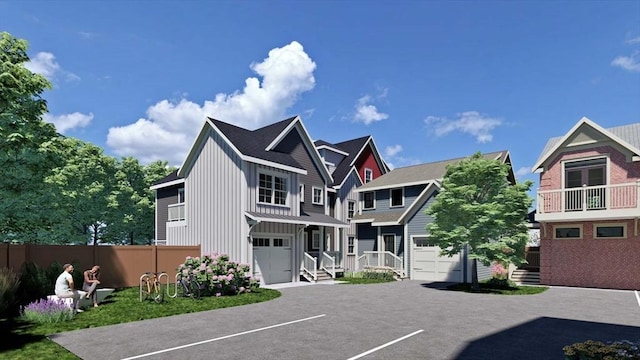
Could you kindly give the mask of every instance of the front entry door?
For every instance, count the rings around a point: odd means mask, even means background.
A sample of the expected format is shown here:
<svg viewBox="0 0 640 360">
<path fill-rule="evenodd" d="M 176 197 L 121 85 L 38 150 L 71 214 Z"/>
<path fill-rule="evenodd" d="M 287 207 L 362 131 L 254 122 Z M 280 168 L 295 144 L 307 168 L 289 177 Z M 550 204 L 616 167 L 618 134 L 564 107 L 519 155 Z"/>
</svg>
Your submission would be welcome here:
<svg viewBox="0 0 640 360">
<path fill-rule="evenodd" d="M 388 252 L 389 252 L 395 255 L 395 235 L 391 234 L 387 235 L 383 235 L 383 239 L 384 245 L 383 251 Z M 390 256 L 383 255 L 384 257 L 384 266 L 394 267 L 394 262 L 393 258 L 389 257 Z"/>
</svg>

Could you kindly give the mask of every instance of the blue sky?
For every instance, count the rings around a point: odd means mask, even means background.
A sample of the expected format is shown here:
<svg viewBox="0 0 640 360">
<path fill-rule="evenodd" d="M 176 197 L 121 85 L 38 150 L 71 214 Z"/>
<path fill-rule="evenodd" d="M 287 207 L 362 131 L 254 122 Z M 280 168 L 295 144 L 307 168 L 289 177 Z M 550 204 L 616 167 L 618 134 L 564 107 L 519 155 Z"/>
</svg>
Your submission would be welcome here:
<svg viewBox="0 0 640 360">
<path fill-rule="evenodd" d="M 47 120 L 55 123 L 60 133 L 94 143 L 113 156 L 134 156 L 145 162 L 160 159 L 179 165 L 206 115 L 252 129 L 298 114 L 314 139 L 336 142 L 371 134 L 386 160 L 396 167 L 506 149 L 511 152 L 514 169 L 521 179 L 537 180 L 530 170 L 549 137 L 563 135 L 584 115 L 606 128 L 640 121 L 640 1 L 515 1 L 456 2 L 452 1 L 276 1 L 261 2 L 157 1 L 0 1 L 0 30 L 29 41 L 30 69 L 48 77 L 55 87 L 44 95 L 50 105 Z"/>
</svg>

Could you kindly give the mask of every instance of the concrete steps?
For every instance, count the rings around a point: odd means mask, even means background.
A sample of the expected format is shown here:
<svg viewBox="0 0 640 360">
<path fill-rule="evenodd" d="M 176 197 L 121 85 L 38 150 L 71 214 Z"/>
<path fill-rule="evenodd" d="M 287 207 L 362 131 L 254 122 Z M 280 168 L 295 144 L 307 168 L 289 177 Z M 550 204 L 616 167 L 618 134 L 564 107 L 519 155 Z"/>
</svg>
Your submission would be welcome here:
<svg viewBox="0 0 640 360">
<path fill-rule="evenodd" d="M 539 271 L 523 269 L 517 269 L 512 273 L 511 280 L 517 284 L 522 285 L 540 285 L 540 275 Z"/>
</svg>

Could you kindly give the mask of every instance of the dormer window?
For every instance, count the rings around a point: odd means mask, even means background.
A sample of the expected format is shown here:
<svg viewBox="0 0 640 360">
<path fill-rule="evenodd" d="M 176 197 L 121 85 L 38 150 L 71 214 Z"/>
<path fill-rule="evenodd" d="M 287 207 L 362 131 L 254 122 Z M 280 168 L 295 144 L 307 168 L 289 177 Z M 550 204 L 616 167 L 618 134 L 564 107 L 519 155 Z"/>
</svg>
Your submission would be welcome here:
<svg viewBox="0 0 640 360">
<path fill-rule="evenodd" d="M 393 189 L 390 189 L 390 202 L 391 200 L 390 206 L 393 207 L 400 207 L 404 206 L 404 193 L 403 188 L 397 188 Z"/>
<path fill-rule="evenodd" d="M 287 177 L 279 176 L 273 174 L 261 173 L 259 175 L 259 191 L 258 202 L 260 203 L 278 205 L 286 205 L 287 201 L 288 189 L 287 185 L 288 181 Z"/>
<path fill-rule="evenodd" d="M 364 182 L 365 184 L 371 182 L 373 179 L 373 170 L 368 168 L 365 168 L 364 173 Z"/>
</svg>

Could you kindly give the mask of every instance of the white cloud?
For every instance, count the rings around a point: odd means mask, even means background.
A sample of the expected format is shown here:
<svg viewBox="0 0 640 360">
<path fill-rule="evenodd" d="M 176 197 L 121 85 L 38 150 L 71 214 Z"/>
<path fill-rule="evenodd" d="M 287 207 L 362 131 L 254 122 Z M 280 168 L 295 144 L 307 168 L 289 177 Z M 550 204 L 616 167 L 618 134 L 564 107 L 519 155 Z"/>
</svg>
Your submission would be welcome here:
<svg viewBox="0 0 640 360">
<path fill-rule="evenodd" d="M 69 130 L 88 126 L 94 117 L 93 113 L 88 114 L 84 114 L 77 112 L 69 114 L 57 115 L 45 114 L 43 119 L 47 122 L 53 123 L 55 126 L 57 131 L 62 134 L 66 133 Z"/>
<path fill-rule="evenodd" d="M 531 167 L 521 167 L 516 171 L 515 172 L 515 176 L 519 178 L 520 177 L 527 176 L 532 174 L 531 169 Z"/>
<path fill-rule="evenodd" d="M 273 48 L 262 62 L 250 64 L 250 68 L 262 78 L 262 82 L 256 77 L 246 78 L 244 89 L 229 94 L 217 93 L 213 101 L 207 101 L 200 105 L 185 99 L 178 101 L 162 100 L 147 109 L 147 119 L 143 118 L 132 124 L 110 128 L 107 138 L 107 145 L 120 155 L 138 157 L 143 163 L 160 159 L 167 160 L 173 164 L 180 164 L 207 116 L 250 129 L 254 129 L 283 118 L 286 110 L 296 102 L 301 94 L 314 88 L 315 84 L 314 72 L 316 65 L 306 53 L 300 43 L 294 41 L 280 48 Z"/>
<path fill-rule="evenodd" d="M 355 107 L 354 121 L 361 122 L 368 125 L 374 122 L 383 120 L 389 118 L 388 114 L 384 113 L 378 111 L 377 107 L 370 102 L 374 101 L 370 95 L 366 95 L 357 100 Z M 381 96 L 383 97 L 386 96 L 386 88 Z"/>
<path fill-rule="evenodd" d="M 411 158 L 404 157 L 399 155 L 404 150 L 402 146 L 398 144 L 394 145 L 385 147 L 384 155 L 384 159 L 388 166 L 393 169 L 397 166 L 407 166 L 419 164 L 421 162 L 419 159 Z"/>
<path fill-rule="evenodd" d="M 616 66 L 624 69 L 628 71 L 636 72 L 640 72 L 640 51 L 635 51 L 629 56 L 619 56 L 614 59 L 611 63 L 612 66 Z"/>
<path fill-rule="evenodd" d="M 51 80 L 55 74 L 60 68 L 59 64 L 55 61 L 55 57 L 52 53 L 46 52 L 39 52 L 35 57 L 28 62 L 24 64 L 27 69 L 34 73 L 42 75 Z"/>
<path fill-rule="evenodd" d="M 454 131 L 460 131 L 474 136 L 479 143 L 484 143 L 492 141 L 493 137 L 491 131 L 502 124 L 502 119 L 486 117 L 475 111 L 469 111 L 457 114 L 457 119 L 452 120 L 441 117 L 429 116 L 425 119 L 425 123 L 428 127 L 432 128 L 436 136 L 440 137 Z"/>
<path fill-rule="evenodd" d="M 403 147 L 401 145 L 397 144 L 392 146 L 387 146 L 385 149 L 385 156 L 390 157 L 392 157 L 396 155 L 403 150 Z"/>
<path fill-rule="evenodd" d="M 627 40 L 626 42 L 630 44 L 640 43 L 640 36 L 638 36 L 638 37 Z"/>
</svg>

